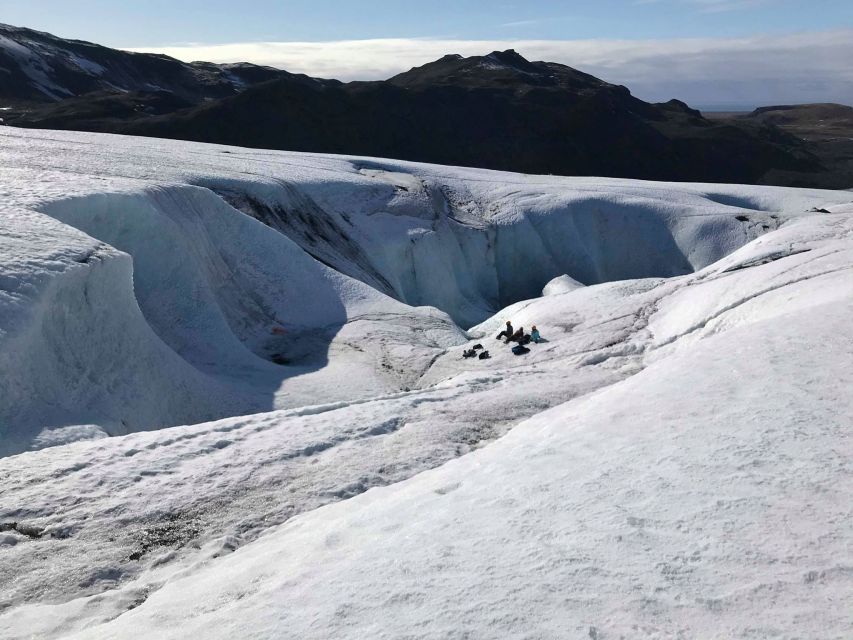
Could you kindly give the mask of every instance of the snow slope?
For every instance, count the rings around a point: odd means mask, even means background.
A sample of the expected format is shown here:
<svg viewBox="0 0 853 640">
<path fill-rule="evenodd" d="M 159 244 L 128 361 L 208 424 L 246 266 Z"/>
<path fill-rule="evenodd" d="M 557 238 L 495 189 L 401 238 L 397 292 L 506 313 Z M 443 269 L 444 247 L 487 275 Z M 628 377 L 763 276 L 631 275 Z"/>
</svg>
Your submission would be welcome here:
<svg viewBox="0 0 853 640">
<path fill-rule="evenodd" d="M 614 180 L 537 177 L 374 160 L 230 149 L 216 146 L 83 134 L 5 130 L 0 157 L 6 192 L 3 217 L 22 227 L 11 235 L 26 239 L 36 211 L 83 231 L 108 253 L 94 268 L 84 260 L 69 265 L 68 277 L 39 280 L 41 287 L 10 307 L 3 325 L 27 327 L 4 337 L 6 363 L 0 411 L 1 454 L 78 438 L 122 433 L 288 407 L 359 398 L 418 387 L 432 362 L 464 336 L 445 315 L 420 305 L 439 307 L 464 328 L 481 321 L 508 304 L 538 295 L 546 283 L 562 273 L 588 284 L 631 277 L 672 276 L 705 266 L 796 214 L 845 199 L 836 193 L 770 188 L 656 184 Z M 9 291 L 18 297 L 27 277 L 14 275 L 65 252 L 24 242 L 30 253 L 12 254 Z M 51 294 L 69 297 L 67 320 L 46 316 Z M 100 285 L 88 281 L 103 269 L 111 272 Z M 133 258 L 133 292 L 130 288 L 130 263 L 114 249 Z M 19 209 L 31 212 L 18 223 Z"/>
<path fill-rule="evenodd" d="M 492 446 L 396 486 L 371 492 L 297 519 L 221 561 L 208 563 L 177 577 L 135 609 L 74 638 L 160 637 L 324 638 L 565 637 L 698 638 L 847 637 L 853 623 L 853 560 L 850 550 L 853 499 L 850 436 L 852 408 L 847 364 L 853 355 L 849 321 L 853 306 L 850 297 L 792 313 L 777 322 L 759 321 L 722 333 L 656 364 L 622 384 L 534 417 Z M 822 315 L 818 327 L 810 314 Z"/>
<path fill-rule="evenodd" d="M 853 595 L 850 360 L 853 295 L 853 195 L 843 192 L 539 177 L 354 158 L 253 151 L 156 140 L 3 130 L 0 271 L 0 431 L 5 452 L 151 429 L 0 458 L 0 636 L 5 637 L 345 637 L 806 637 L 843 638 L 853 623 L 847 603 Z M 537 324 L 547 341 L 518 358 L 493 338 L 507 318 L 524 327 Z M 493 354 L 490 360 L 463 360 L 462 351 L 479 341 Z M 225 416 L 216 422 L 161 428 Z"/>
</svg>

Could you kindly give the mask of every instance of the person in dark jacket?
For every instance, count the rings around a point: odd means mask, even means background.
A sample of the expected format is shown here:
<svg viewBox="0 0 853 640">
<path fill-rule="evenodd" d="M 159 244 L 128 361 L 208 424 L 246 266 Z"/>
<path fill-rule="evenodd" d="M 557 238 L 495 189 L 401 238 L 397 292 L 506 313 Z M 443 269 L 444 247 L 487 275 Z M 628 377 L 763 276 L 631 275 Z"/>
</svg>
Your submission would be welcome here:
<svg viewBox="0 0 853 640">
<path fill-rule="evenodd" d="M 520 343 L 523 339 L 525 334 L 524 332 L 524 328 L 520 327 L 512 336 L 508 341 L 511 341 Z"/>
<path fill-rule="evenodd" d="M 505 337 L 505 342 L 508 343 L 513 335 L 514 331 L 511 322 L 507 320 L 506 324 L 506 328 L 500 333 L 498 335 L 496 339 L 500 340 L 503 337 Z"/>
</svg>

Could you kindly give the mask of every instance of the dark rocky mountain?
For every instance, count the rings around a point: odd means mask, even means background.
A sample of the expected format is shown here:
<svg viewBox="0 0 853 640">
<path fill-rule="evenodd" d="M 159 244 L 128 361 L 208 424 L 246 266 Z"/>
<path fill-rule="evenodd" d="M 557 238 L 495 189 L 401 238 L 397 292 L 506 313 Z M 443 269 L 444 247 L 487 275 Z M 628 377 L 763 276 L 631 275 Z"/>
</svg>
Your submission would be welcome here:
<svg viewBox="0 0 853 640">
<path fill-rule="evenodd" d="M 41 104 L 30 104 L 22 108 L 11 108 L 3 116 L 9 123 L 33 128 L 64 129 L 103 132 L 113 132 L 121 128 L 129 121 L 141 118 L 172 113 L 192 107 L 196 104 L 171 92 L 165 91 L 135 91 L 127 92 L 105 91 L 97 91 L 80 96 L 75 96 L 55 103 Z"/>
<path fill-rule="evenodd" d="M 184 63 L 164 55 L 132 53 L 108 48 L 82 41 L 64 39 L 38 31 L 0 24 L 0 98 L 9 105 L 53 103 L 97 92 L 169 92 L 185 103 L 196 104 L 206 99 L 214 99 L 234 95 L 250 85 L 292 75 L 278 69 L 243 63 L 234 64 Z"/>
<path fill-rule="evenodd" d="M 608 84 L 595 77 L 559 64 L 542 62 L 532 63 L 513 50 L 502 52 L 496 51 L 484 57 L 464 57 L 458 54 L 445 56 L 438 60 L 395 76 L 388 80 L 389 84 L 411 89 L 422 89 L 438 86 L 449 86 L 464 87 L 469 89 L 503 87 L 525 90 L 534 87 L 564 88 L 580 93 L 598 90 Z"/>
<path fill-rule="evenodd" d="M 633 97 L 625 87 L 613 85 L 563 65 L 528 61 L 512 50 L 474 57 L 449 56 L 381 82 L 357 82 L 334 86 L 308 86 L 280 80 L 252 87 L 238 95 L 179 113 L 128 123 L 122 132 L 247 146 L 386 157 L 534 173 L 614 176 L 650 179 L 756 183 L 773 181 L 774 173 L 808 175 L 822 171 L 818 160 L 801 141 L 772 126 L 758 123 L 712 123 L 679 101 L 652 105 Z"/>
<path fill-rule="evenodd" d="M 25 98 L 30 103 L 3 113 L 7 125 L 104 131 L 255 147 L 384 157 L 536 173 L 609 176 L 666 180 L 844 186 L 806 141 L 766 120 L 741 118 L 710 120 L 678 100 L 653 105 L 633 97 L 629 90 L 560 64 L 528 61 L 513 50 L 472 57 L 451 55 L 383 81 L 339 83 L 251 65 L 186 64 L 164 56 L 133 54 L 12 27 L 1 27 L 0 56 L 0 98 L 13 106 Z"/>
<path fill-rule="evenodd" d="M 750 113 L 735 115 L 728 115 L 718 119 L 733 121 L 737 124 L 749 123 L 774 126 L 797 138 L 806 141 L 811 152 L 818 157 L 825 171 L 805 182 L 796 176 L 787 176 L 786 183 L 792 185 L 825 186 L 829 188 L 853 188 L 853 107 L 839 104 L 825 103 L 770 106 L 759 108 Z"/>
<path fill-rule="evenodd" d="M 811 104 L 785 105 L 761 107 L 748 114 L 747 118 L 771 123 L 797 131 L 807 137 L 829 137 L 848 136 L 853 128 L 853 107 L 834 103 L 815 103 Z"/>
</svg>

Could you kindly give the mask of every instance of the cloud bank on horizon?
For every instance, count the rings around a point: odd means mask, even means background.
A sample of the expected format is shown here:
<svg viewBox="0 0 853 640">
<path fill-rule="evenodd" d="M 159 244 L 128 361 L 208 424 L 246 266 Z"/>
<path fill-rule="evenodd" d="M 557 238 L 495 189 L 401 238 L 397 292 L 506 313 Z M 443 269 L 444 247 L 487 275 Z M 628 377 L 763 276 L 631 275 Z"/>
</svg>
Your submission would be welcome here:
<svg viewBox="0 0 853 640">
<path fill-rule="evenodd" d="M 316 42 L 253 42 L 209 45 L 192 43 L 172 46 L 128 49 L 133 51 L 163 53 L 185 61 L 201 60 L 220 62 L 246 61 L 325 78 L 335 78 L 346 81 L 383 79 L 451 53 L 480 56 L 494 50 L 515 49 L 529 59 L 564 63 L 612 82 L 628 86 L 637 97 L 657 102 L 675 97 L 696 105 L 764 105 L 774 103 L 817 102 L 853 103 L 853 27 L 836 30 L 730 38 L 538 40 L 474 40 L 419 38 L 397 38 Z M 708 10 L 720 10 L 737 2 L 702 0 Z"/>
</svg>

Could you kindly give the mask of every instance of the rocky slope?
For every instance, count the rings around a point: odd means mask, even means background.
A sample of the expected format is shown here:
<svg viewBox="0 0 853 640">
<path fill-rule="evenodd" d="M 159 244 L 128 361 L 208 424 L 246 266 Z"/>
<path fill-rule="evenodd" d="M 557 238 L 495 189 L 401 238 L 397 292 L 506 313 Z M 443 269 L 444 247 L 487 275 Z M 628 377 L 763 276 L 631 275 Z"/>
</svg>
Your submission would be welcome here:
<svg viewBox="0 0 853 640">
<path fill-rule="evenodd" d="M 755 183 L 772 181 L 773 170 L 809 174 L 822 169 L 803 143 L 771 126 L 735 123 L 713 124 L 678 100 L 656 106 L 633 97 L 625 87 L 612 85 L 563 65 L 528 61 L 512 50 L 467 58 L 450 56 L 382 82 L 362 82 L 320 87 L 277 81 L 254 87 L 237 96 L 191 110 L 132 123 L 120 129 L 129 133 L 259 147 L 335 153 L 347 153 L 544 174 L 617 176 L 648 179 Z"/>
<path fill-rule="evenodd" d="M 0 65 L 8 71 L 0 79 L 0 99 L 8 103 L 3 120 L 15 126 L 125 133 L 263 148 L 364 155 L 543 174 L 590 175 L 651 179 L 835 187 L 851 187 L 801 139 L 763 121 L 710 121 L 678 100 L 653 105 L 634 98 L 626 87 L 613 85 L 561 64 L 528 61 L 513 50 L 466 58 L 454 54 L 380 82 L 342 82 L 314 79 L 254 65 L 186 64 L 163 56 L 133 54 L 14 27 L 1 27 L 0 32 Z"/>
<path fill-rule="evenodd" d="M 217 64 L 202 62 L 185 63 L 163 55 L 133 53 L 109 48 L 83 41 L 65 39 L 46 33 L 24 28 L 0 24 L 0 97 L 7 105 L 26 105 L 30 107 L 86 96 L 110 93 L 115 101 L 127 93 L 167 93 L 173 96 L 172 110 L 209 100 L 233 95 L 251 85 L 284 77 L 298 77 L 309 84 L 312 80 L 303 76 L 293 76 L 282 70 L 245 63 Z M 85 101 L 77 104 L 77 109 L 84 109 Z M 99 109 L 97 101 L 93 106 L 95 116 Z M 65 119 L 70 114 L 66 108 Z"/>
</svg>

